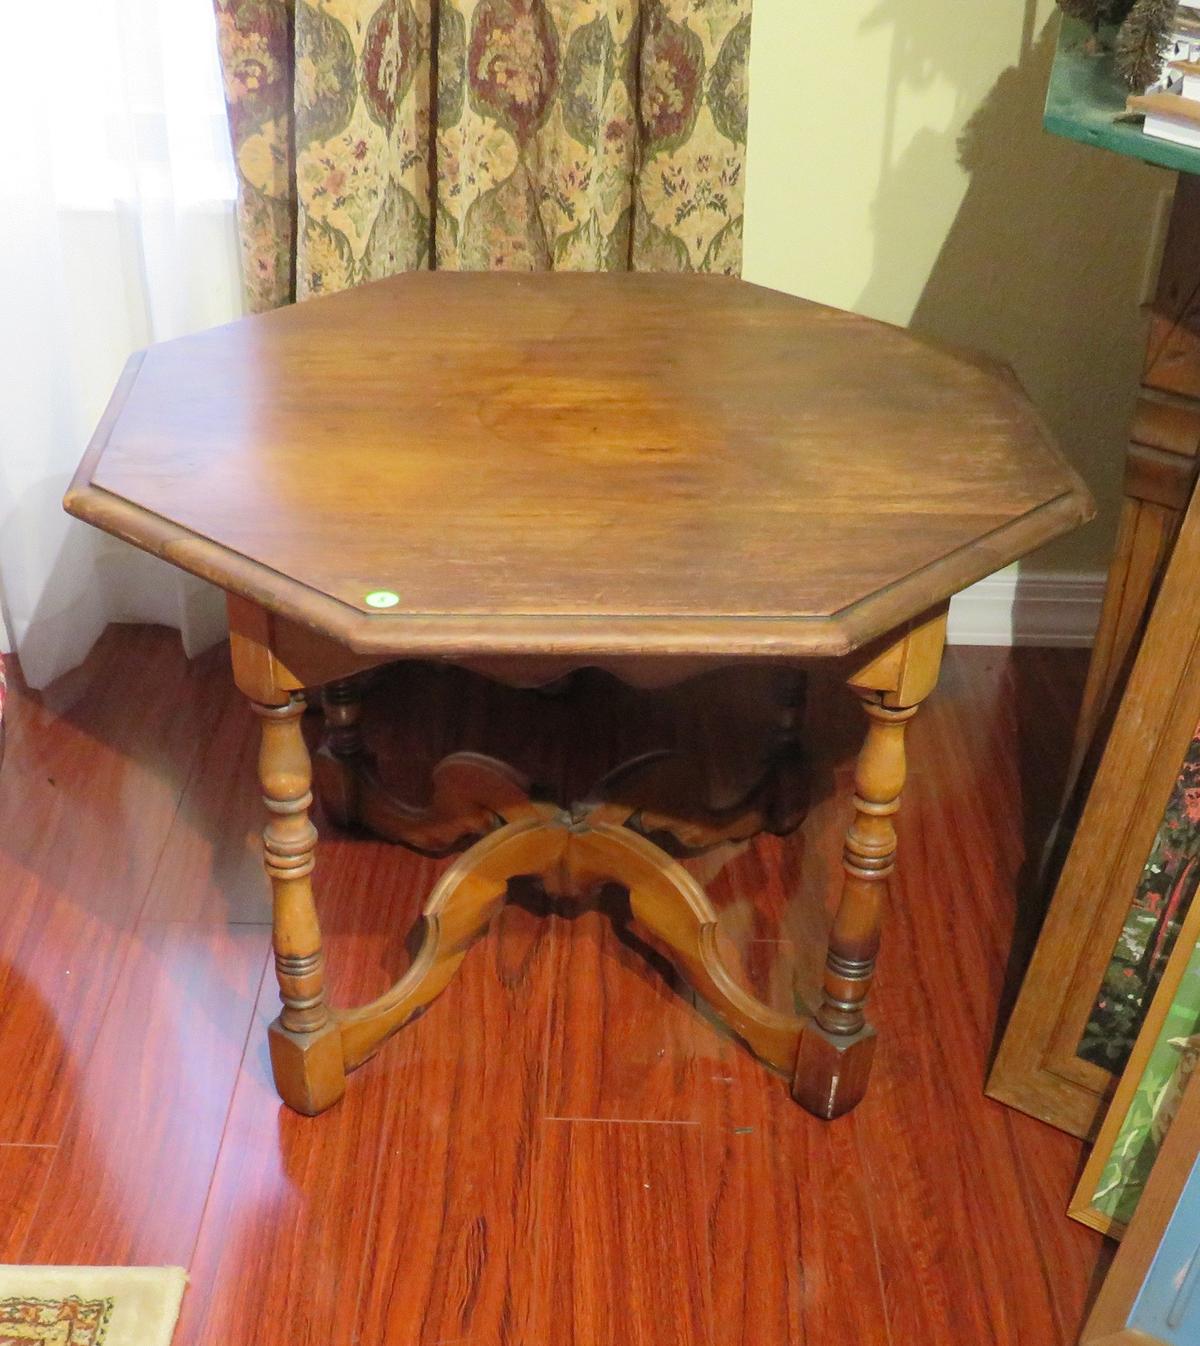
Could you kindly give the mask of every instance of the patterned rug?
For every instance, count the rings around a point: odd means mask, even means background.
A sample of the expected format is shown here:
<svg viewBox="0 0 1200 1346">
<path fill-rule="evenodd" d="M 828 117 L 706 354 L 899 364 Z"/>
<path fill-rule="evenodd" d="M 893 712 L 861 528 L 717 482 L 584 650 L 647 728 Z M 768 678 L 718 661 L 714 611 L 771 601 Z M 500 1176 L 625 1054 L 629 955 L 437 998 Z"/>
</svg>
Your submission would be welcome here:
<svg viewBox="0 0 1200 1346">
<path fill-rule="evenodd" d="M 182 1268 L 74 1267 L 37 1267 L 0 1265 L 0 1346 L 169 1346 L 187 1279 Z"/>
</svg>

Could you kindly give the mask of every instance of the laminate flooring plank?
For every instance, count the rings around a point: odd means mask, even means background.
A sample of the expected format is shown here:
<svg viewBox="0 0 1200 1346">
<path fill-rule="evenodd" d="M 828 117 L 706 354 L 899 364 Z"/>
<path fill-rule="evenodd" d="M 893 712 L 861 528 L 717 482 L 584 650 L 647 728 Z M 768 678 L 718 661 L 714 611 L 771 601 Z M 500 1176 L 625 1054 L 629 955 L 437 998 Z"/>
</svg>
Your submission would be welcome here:
<svg viewBox="0 0 1200 1346">
<path fill-rule="evenodd" d="M 962 782 L 952 810 L 947 809 L 948 794 L 917 781 L 908 793 L 904 847 L 886 923 L 888 948 L 877 983 L 872 1011 L 883 1033 L 869 1097 L 854 1116 L 862 1141 L 893 1339 L 944 1345 L 1015 1346 L 1026 1341 L 1069 1346 L 1062 1327 L 1079 1305 L 1068 1303 L 1087 1289 L 1076 1282 L 1064 1290 L 1057 1275 L 1038 1275 L 1034 1248 L 1048 1246 L 1041 1227 L 1053 1200 L 1032 1208 L 1012 1144 L 1007 1111 L 983 1098 L 982 1087 L 1007 948 L 990 907 L 1006 864 L 985 858 L 990 843 L 986 829 L 970 827 L 969 782 Z M 1099 1235 L 1067 1231 L 1061 1214 L 1053 1236 L 1062 1246 L 1076 1245 L 1076 1262 L 1099 1256 Z M 1079 1146 L 1060 1142 L 1059 1194 L 1064 1209 Z"/>
<path fill-rule="evenodd" d="M 109 628 L 83 666 L 38 695 L 17 687 L 10 701 L 11 732 L 0 782 L 0 886 L 7 904 L 0 931 L 0 1142 L 54 1143 L 77 1096 L 76 1087 L 131 946 L 129 941 L 200 746 L 212 727 L 222 693 L 208 656 L 188 665 L 174 632 L 140 627 Z"/>
<path fill-rule="evenodd" d="M 890 1341 L 877 1261 L 876 1234 L 856 1115 L 825 1124 L 812 1117 L 791 1101 L 786 1080 L 767 1071 L 730 1041 L 701 1101 L 715 1339 L 719 1346 L 791 1346 L 846 1341 L 886 1344 Z M 746 964 L 758 993 L 777 1008 L 785 1008 L 796 971 L 796 952 L 785 943 L 750 945 Z"/>
<path fill-rule="evenodd" d="M 537 1246 L 534 1282 L 538 1287 L 534 1318 L 520 1341 L 555 1346 L 588 1346 L 603 1341 L 629 1346 L 714 1346 L 712 1291 L 707 1241 L 707 1208 L 700 1127 L 686 1124 L 548 1121 L 544 1126 L 535 1218 Z"/>
<path fill-rule="evenodd" d="M 273 971 L 268 967 L 260 990 L 255 1024 L 238 1081 L 195 1252 L 175 1346 L 224 1346 L 233 1341 L 252 1341 L 259 1346 L 347 1346 L 359 1340 L 359 1298 L 382 1171 L 393 1180 L 419 1184 L 422 1177 L 397 1156 L 383 1151 L 383 1132 L 407 1083 L 396 1061 L 401 1044 L 390 1044 L 349 1080 L 346 1098 L 317 1118 L 303 1118 L 284 1107 L 273 1090 L 265 1029 L 279 1009 Z M 441 866 L 379 843 L 343 839 L 331 834 L 318 850 L 316 877 L 333 1003 L 356 1003 L 377 994 L 404 970 L 404 938 Z M 372 1273 L 385 1274 L 385 1266 L 373 1263 Z"/>
<path fill-rule="evenodd" d="M 36 1224 L 25 1246 L 24 1259 L 36 1263 L 186 1265 L 191 1259 L 249 1033 L 270 942 L 268 927 L 243 925 L 228 927 L 173 923 L 140 926 L 79 1085 L 79 1099 L 64 1131 Z"/>
<path fill-rule="evenodd" d="M 533 1257 L 538 1236 L 547 1037 L 559 923 L 509 905 L 468 956 L 456 979 L 422 1019 L 411 1025 L 375 1068 L 390 1074 L 387 1109 L 380 1120 L 382 1152 L 379 1187 L 369 1233 L 360 1327 L 362 1340 L 411 1343 L 416 1346 L 467 1340 L 510 1346 L 549 1340 L 533 1331 L 545 1287 Z"/>
<path fill-rule="evenodd" d="M 214 673 L 224 690 L 217 719 L 198 756 L 195 771 L 174 818 L 150 890 L 143 916 L 145 920 L 220 923 L 271 923 L 270 889 L 264 878 L 261 839 L 265 816 L 257 775 L 259 725 L 245 698 L 234 688 L 227 666 Z"/>
<path fill-rule="evenodd" d="M 37 1215 L 55 1153 L 55 1147 L 0 1144 L 0 1262 L 17 1263 L 22 1262 L 25 1245 L 36 1224 Z"/>
</svg>

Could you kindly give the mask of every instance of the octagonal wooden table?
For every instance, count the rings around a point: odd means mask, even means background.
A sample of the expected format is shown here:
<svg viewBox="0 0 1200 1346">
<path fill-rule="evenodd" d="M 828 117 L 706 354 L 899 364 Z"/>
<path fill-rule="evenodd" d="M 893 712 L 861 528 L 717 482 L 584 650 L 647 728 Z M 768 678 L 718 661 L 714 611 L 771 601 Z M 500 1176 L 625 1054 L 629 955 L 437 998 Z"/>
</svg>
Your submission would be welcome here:
<svg viewBox="0 0 1200 1346">
<path fill-rule="evenodd" d="M 276 1086 L 292 1108 L 315 1114 L 342 1096 L 346 1075 L 440 992 L 519 876 L 539 876 L 550 890 L 569 897 L 615 881 L 627 890 L 633 918 L 753 1053 L 791 1078 L 794 1098 L 820 1117 L 838 1116 L 863 1097 L 875 1039 L 863 1013 L 879 944 L 881 897 L 894 861 L 906 724 L 936 683 L 949 596 L 1084 521 L 1092 503 L 1007 372 L 884 325 L 730 279 L 703 276 L 412 273 L 163 344 L 132 358 L 65 500 L 70 512 L 223 587 L 229 597 L 234 677 L 261 717 L 266 866 L 274 892 L 274 948 L 283 1009 L 270 1034 Z M 778 1013 L 746 991 L 704 891 L 676 860 L 648 839 L 638 808 L 618 792 L 579 802 L 532 799 L 524 781 L 500 762 L 461 753 L 440 764 L 426 807 L 395 800 L 376 776 L 359 734 L 359 676 L 376 665 L 409 657 L 456 662 L 526 686 L 593 664 L 639 683 L 666 683 L 724 663 L 834 661 L 868 716 L 820 1005 L 812 1012 Z M 305 690 L 324 685 L 329 738 L 317 759 L 317 780 L 331 815 L 434 853 L 470 843 L 438 882 L 425 907 L 423 945 L 405 976 L 373 1003 L 347 1011 L 327 1005 L 312 875 L 317 835 L 309 819 L 313 770 L 300 726 Z M 708 835 L 730 834 L 745 820 L 714 818 Z"/>
</svg>

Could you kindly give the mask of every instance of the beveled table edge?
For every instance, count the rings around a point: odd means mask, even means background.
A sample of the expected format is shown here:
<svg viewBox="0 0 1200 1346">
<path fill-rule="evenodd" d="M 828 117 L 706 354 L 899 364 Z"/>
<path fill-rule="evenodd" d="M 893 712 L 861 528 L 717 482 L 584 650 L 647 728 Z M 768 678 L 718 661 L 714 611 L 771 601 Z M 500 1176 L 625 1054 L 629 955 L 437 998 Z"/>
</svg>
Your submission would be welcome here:
<svg viewBox="0 0 1200 1346">
<path fill-rule="evenodd" d="M 63 501 L 67 512 L 162 559 L 365 655 L 452 658 L 456 657 L 550 655 L 581 657 L 687 656 L 769 660 L 845 656 L 1095 516 L 1095 506 L 1087 487 L 1046 436 L 1046 450 L 1058 457 L 1072 487 L 1050 500 L 896 582 L 827 616 L 531 614 L 366 613 L 90 483 L 93 472 L 140 367 L 145 352 L 137 352 L 129 359 Z"/>
</svg>

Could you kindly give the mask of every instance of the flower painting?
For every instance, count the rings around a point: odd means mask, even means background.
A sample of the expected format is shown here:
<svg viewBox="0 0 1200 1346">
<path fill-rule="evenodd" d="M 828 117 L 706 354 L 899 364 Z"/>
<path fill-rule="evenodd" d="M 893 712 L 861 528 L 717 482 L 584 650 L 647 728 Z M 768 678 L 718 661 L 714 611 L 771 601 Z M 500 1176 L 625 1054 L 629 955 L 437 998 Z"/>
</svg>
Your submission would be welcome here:
<svg viewBox="0 0 1200 1346">
<path fill-rule="evenodd" d="M 1129 1224 L 1158 1153 L 1182 1101 L 1184 1089 L 1200 1061 L 1200 947 L 1195 948 L 1133 1094 L 1091 1198 L 1091 1207 L 1120 1226 Z"/>
</svg>

